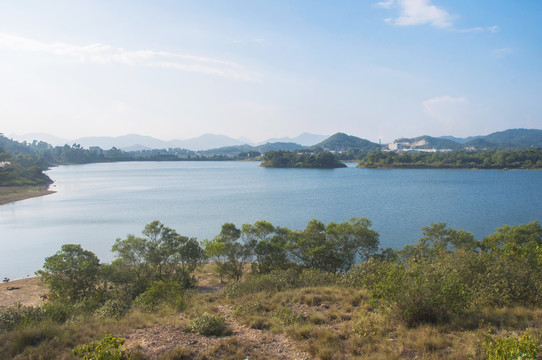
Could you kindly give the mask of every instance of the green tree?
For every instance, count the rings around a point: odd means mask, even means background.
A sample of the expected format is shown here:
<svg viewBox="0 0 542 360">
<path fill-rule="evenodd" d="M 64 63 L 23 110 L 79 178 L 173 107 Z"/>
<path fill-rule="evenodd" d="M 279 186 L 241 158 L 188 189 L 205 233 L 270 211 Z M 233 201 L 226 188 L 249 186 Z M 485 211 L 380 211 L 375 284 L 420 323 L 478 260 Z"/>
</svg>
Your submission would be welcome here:
<svg viewBox="0 0 542 360">
<path fill-rule="evenodd" d="M 133 296 L 145 289 L 152 281 L 165 280 L 174 280 L 182 282 L 186 286 L 190 286 L 192 282 L 191 274 L 204 261 L 204 253 L 196 239 L 180 235 L 174 230 L 156 220 L 146 225 L 142 233 L 146 237 L 139 237 L 129 234 L 126 239 L 117 239 L 112 248 L 118 259 L 113 262 L 112 275 L 116 283 L 125 285 L 127 281 L 131 285 Z"/>
<path fill-rule="evenodd" d="M 371 224 L 367 218 L 354 218 L 342 223 L 331 223 L 326 226 L 321 222 L 315 219 L 311 220 L 303 231 L 291 232 L 288 246 L 293 257 L 305 267 L 334 273 L 341 272 L 348 272 L 356 262 L 366 260 L 375 254 L 378 248 L 379 241 L 377 232 L 369 228 Z"/>
<path fill-rule="evenodd" d="M 222 282 L 224 274 L 235 280 L 240 280 L 243 274 L 244 266 L 253 259 L 256 242 L 251 239 L 244 243 L 240 241 L 241 235 L 241 231 L 233 223 L 224 223 L 222 227 L 220 234 L 211 241 L 207 241 L 205 247 L 206 254 L 214 260 Z"/>
<path fill-rule="evenodd" d="M 41 280 L 47 284 L 54 297 L 63 298 L 74 302 L 82 300 L 86 297 L 93 294 L 97 291 L 100 270 L 101 266 L 98 259 L 95 254 L 90 251 L 82 249 L 80 245 L 76 244 L 64 244 L 59 252 L 52 256 L 46 258 L 42 270 L 37 271 L 36 274 L 41 276 Z"/>
</svg>

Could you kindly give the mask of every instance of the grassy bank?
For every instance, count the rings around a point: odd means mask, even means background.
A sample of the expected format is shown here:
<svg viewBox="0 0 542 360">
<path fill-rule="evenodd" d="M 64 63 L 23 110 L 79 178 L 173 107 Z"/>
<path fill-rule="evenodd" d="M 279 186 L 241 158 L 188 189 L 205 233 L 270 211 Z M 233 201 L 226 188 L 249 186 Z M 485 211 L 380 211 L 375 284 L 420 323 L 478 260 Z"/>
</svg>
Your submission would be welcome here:
<svg viewBox="0 0 542 360">
<path fill-rule="evenodd" d="M 331 277 L 316 272 L 294 273 L 286 271 L 264 276 L 249 276 L 241 282 L 231 282 L 224 287 L 216 276 L 213 264 L 207 264 L 196 272 L 198 286 L 185 292 L 182 308 L 165 304 L 151 311 L 135 306 L 123 316 L 114 312 L 71 316 L 67 322 L 42 320 L 33 324 L 31 319 L 24 325 L 0 334 L 0 358 L 76 359 L 72 352 L 76 347 L 100 340 L 106 333 L 127 340 L 122 347 L 129 351 L 132 359 L 343 359 L 506 359 L 517 357 L 490 357 L 490 351 L 501 349 L 513 343 L 517 348 L 519 339 L 532 339 L 531 343 L 536 345 L 541 337 L 542 311 L 535 306 L 490 307 L 482 306 L 446 323 L 409 326 L 396 315 L 392 308 L 383 309 L 371 299 L 371 293 L 363 287 L 349 285 L 343 276 Z"/>
<path fill-rule="evenodd" d="M 6 204 L 30 198 L 51 194 L 55 192 L 48 189 L 48 186 L 2 186 L 0 189 L 0 205 Z"/>
</svg>

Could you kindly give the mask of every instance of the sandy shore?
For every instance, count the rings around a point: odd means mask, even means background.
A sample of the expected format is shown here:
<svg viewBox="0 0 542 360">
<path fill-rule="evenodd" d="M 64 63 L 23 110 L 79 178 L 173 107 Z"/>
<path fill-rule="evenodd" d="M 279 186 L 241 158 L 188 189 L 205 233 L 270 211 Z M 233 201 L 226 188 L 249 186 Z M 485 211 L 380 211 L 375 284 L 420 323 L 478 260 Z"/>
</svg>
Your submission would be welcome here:
<svg viewBox="0 0 542 360">
<path fill-rule="evenodd" d="M 21 305 L 32 306 L 42 305 L 43 301 L 40 295 L 47 293 L 47 287 L 40 285 L 39 277 L 34 277 L 25 279 L 11 281 L 6 283 L 0 283 L 0 308 L 13 305 L 20 303 Z"/>
<path fill-rule="evenodd" d="M 0 205 L 2 205 L 26 199 L 35 197 L 42 196 L 54 193 L 56 191 L 49 190 L 47 186 L 7 186 L 5 187 L 0 187 Z"/>
</svg>

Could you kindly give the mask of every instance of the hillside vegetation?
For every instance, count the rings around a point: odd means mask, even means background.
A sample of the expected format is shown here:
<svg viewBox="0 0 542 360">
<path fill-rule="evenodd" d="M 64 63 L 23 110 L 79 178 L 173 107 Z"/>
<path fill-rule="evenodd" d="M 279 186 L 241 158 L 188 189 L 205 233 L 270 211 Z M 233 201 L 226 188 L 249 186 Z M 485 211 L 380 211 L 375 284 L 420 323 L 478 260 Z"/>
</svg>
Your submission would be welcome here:
<svg viewBox="0 0 542 360">
<path fill-rule="evenodd" d="M 261 164 L 262 167 L 277 168 L 301 168 L 324 169 L 329 169 L 346 167 L 346 165 L 338 161 L 332 153 L 328 152 L 319 152 L 315 154 L 308 153 L 300 153 L 289 151 L 269 151 L 264 154 L 262 163 Z"/>
<path fill-rule="evenodd" d="M 359 162 L 358 167 L 367 168 L 453 168 L 462 169 L 466 168 L 487 169 L 542 169 L 542 149 L 531 149 L 529 150 L 509 150 L 474 152 L 470 151 L 456 151 L 444 153 L 440 153 L 408 152 L 404 153 L 388 152 L 379 152 L 364 154 Z"/>
<path fill-rule="evenodd" d="M 116 241 L 112 249 L 117 260 L 110 264 L 102 264 L 94 254 L 76 245 L 65 245 L 55 254 L 47 258 L 39 275 L 50 291 L 42 307 L 8 307 L 0 310 L 0 358 L 70 359 L 84 356 L 88 359 L 454 359 L 536 359 L 541 357 L 542 293 L 542 228 L 538 222 L 515 226 L 504 226 L 479 242 L 470 232 L 448 228 L 443 222 L 423 227 L 423 237 L 416 243 L 399 250 L 379 249 L 378 235 L 367 218 L 354 218 L 342 223 L 323 223 L 312 219 L 304 230 L 292 230 L 261 221 L 238 228 L 227 222 L 215 238 L 201 244 L 156 221 L 147 225 L 140 236 L 130 235 Z"/>
</svg>

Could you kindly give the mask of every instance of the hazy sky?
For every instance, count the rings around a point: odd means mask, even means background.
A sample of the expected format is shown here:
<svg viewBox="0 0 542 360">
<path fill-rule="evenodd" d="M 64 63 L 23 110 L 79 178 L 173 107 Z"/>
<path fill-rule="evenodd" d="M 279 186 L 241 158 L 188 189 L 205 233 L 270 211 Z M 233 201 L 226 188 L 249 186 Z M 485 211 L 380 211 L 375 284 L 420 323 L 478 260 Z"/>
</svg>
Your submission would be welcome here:
<svg viewBox="0 0 542 360">
<path fill-rule="evenodd" d="M 86 136 L 114 136 L 136 133 L 153 136 L 164 140 L 190 138 L 209 132 L 260 141 L 270 137 L 295 136 L 305 131 L 318 134 L 332 134 L 339 131 L 376 141 L 426 134 L 463 136 L 485 134 L 509 128 L 542 128 L 542 0 L 442 0 L 332 1 L 300 0 L 86 1 L 0 0 L 0 133 L 44 132 L 70 139 Z"/>
</svg>

